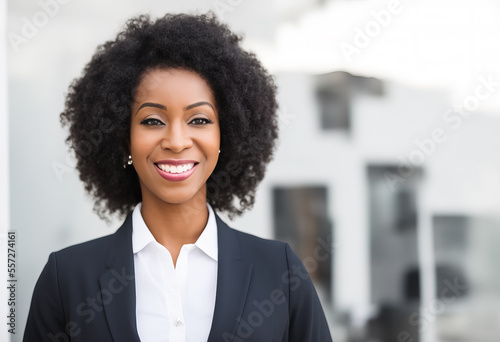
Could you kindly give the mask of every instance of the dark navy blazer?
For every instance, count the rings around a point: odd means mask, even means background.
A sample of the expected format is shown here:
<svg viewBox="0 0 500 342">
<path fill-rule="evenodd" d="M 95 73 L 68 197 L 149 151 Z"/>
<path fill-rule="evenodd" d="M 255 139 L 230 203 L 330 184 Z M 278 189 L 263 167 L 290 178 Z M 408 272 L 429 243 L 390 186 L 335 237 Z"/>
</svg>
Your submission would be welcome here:
<svg viewBox="0 0 500 342">
<path fill-rule="evenodd" d="M 329 342 L 332 338 L 317 294 L 304 265 L 287 243 L 262 239 L 230 228 L 216 215 L 218 238 L 218 270 L 215 309 L 208 342 L 279 341 L 314 342 Z M 28 342 L 55 341 L 76 341 L 95 342 L 100 341 L 139 342 L 136 324 L 136 300 L 134 274 L 134 258 L 132 250 L 132 211 L 123 224 L 114 234 L 76 245 L 51 253 L 35 287 L 23 341 Z"/>
</svg>

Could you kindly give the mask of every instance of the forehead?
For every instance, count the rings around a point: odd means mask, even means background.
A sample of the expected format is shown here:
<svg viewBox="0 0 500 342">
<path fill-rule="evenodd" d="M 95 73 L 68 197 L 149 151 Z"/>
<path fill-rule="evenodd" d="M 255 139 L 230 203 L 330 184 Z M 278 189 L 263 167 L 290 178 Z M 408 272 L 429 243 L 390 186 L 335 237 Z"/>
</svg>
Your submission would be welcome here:
<svg viewBox="0 0 500 342">
<path fill-rule="evenodd" d="M 177 97 L 181 95 L 184 97 L 204 97 L 213 100 L 213 92 L 208 84 L 200 75 L 193 71 L 182 69 L 176 69 L 172 68 L 162 69 L 157 68 L 146 71 L 142 77 L 138 86 L 138 91 L 136 97 L 136 101 L 152 96 L 158 96 Z"/>
</svg>

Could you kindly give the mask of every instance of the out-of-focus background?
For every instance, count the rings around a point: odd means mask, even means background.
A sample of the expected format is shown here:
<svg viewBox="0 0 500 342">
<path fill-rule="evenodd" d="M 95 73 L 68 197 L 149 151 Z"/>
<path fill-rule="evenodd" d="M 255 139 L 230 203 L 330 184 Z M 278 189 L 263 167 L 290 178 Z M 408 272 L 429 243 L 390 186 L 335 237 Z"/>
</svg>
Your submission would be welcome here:
<svg viewBox="0 0 500 342">
<path fill-rule="evenodd" d="M 7 310 L 2 316 L 0 340 L 21 341 L 33 287 L 51 251 L 114 232 L 122 222 L 117 219 L 107 226 L 92 211 L 92 200 L 85 194 L 74 165 L 74 159 L 64 142 L 67 133 L 60 127 L 59 118 L 68 84 L 79 75 L 98 45 L 114 37 L 129 17 L 146 12 L 158 17 L 167 12 L 201 13 L 211 10 L 244 37 L 244 47 L 254 52 L 275 77 L 279 88 L 280 144 L 259 189 L 254 209 L 229 224 L 238 229 L 263 237 L 288 241 L 308 267 L 324 306 L 335 342 L 453 342 L 499 342 L 500 334 L 500 128 L 500 4 L 493 0 L 357 0 L 198 0 L 172 1 L 4 0 L 0 2 L 1 32 L 8 34 L 0 52 L 0 99 L 7 98 L 4 84 L 8 84 L 8 102 L 0 101 L 0 122 L 2 140 L 0 179 L 1 189 L 1 255 L 7 254 L 7 231 L 16 232 L 16 334 L 7 334 Z M 5 260 L 1 264 L 1 284 L 7 284 Z M 6 286 L 2 285 L 2 308 L 7 307 Z M 7 75 L 2 71 L 7 57 Z"/>
</svg>

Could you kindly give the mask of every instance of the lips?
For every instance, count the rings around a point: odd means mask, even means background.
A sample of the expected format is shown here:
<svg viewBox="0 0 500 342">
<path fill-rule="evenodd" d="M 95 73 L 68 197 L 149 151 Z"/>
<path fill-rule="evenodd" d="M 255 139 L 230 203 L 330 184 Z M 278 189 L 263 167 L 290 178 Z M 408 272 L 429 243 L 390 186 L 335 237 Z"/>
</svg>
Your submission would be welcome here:
<svg viewBox="0 0 500 342">
<path fill-rule="evenodd" d="M 161 177 L 169 181 L 182 181 L 190 177 L 195 171 L 199 163 L 193 160 L 164 160 L 154 163 L 157 171 Z"/>
<path fill-rule="evenodd" d="M 174 165 L 164 164 L 157 164 L 156 166 L 162 170 L 162 171 L 172 173 L 182 173 L 187 171 L 193 168 L 195 164 L 193 163 L 189 163 L 187 164 Z"/>
</svg>

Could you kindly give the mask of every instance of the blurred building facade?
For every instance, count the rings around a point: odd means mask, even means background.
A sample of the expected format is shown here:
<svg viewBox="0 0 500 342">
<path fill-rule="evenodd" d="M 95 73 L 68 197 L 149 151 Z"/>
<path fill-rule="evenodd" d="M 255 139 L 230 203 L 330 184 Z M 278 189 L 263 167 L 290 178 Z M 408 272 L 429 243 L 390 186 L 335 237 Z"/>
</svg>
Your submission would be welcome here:
<svg viewBox="0 0 500 342">
<path fill-rule="evenodd" d="M 391 82 L 337 72 L 325 75 L 282 74 L 278 76 L 282 108 L 282 128 L 280 150 L 270 168 L 252 216 L 262 218 L 256 226 L 266 227 L 266 218 L 274 216 L 274 221 L 268 222 L 268 230 L 279 233 L 273 237 L 290 239 L 312 273 L 320 273 L 318 283 L 331 285 L 322 299 L 331 305 L 332 332 L 337 341 L 496 341 L 500 336 L 496 323 L 500 319 L 499 295 L 494 264 L 497 260 L 499 224 L 496 212 L 498 180 L 491 183 L 480 180 L 482 174 L 487 177 L 500 170 L 496 153 L 500 140 L 495 131 L 500 129 L 500 119 L 473 112 L 460 127 L 445 93 L 411 88 Z M 325 261 L 313 251 L 327 241 L 332 256 Z M 280 217 L 287 217 L 288 236 L 283 236 Z M 322 271 L 322 261 L 331 264 L 331 275 Z"/>
</svg>

